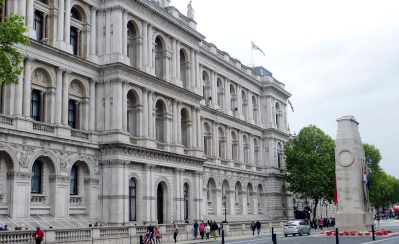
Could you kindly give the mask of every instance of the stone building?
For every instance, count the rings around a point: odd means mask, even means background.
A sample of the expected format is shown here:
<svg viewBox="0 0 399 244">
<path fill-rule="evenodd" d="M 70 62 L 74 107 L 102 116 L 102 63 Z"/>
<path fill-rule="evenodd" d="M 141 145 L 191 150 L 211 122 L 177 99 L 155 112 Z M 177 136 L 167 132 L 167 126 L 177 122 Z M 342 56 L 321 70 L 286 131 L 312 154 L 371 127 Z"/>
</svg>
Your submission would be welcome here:
<svg viewBox="0 0 399 244">
<path fill-rule="evenodd" d="M 16 46 L 25 57 L 24 70 L 17 84 L 5 84 L 1 85 L 0 148 L 0 215 L 16 220 L 47 216 L 60 220 L 80 215 L 101 220 L 109 224 L 134 223 L 140 224 L 152 221 L 158 223 L 183 222 L 204 219 L 222 220 L 226 209 L 230 222 L 253 218 L 267 220 L 293 217 L 292 195 L 286 192 L 283 147 L 289 136 L 287 116 L 287 100 L 290 95 L 284 88 L 284 84 L 275 79 L 270 72 L 262 67 L 250 68 L 209 42 L 196 29 L 193 9 L 189 10 L 189 19 L 170 4 L 170 0 L 110 0 L 98 1 L 76 0 L 6 0 L 1 12 L 5 14 L 16 13 L 25 17 L 31 43 L 27 47 Z"/>
</svg>

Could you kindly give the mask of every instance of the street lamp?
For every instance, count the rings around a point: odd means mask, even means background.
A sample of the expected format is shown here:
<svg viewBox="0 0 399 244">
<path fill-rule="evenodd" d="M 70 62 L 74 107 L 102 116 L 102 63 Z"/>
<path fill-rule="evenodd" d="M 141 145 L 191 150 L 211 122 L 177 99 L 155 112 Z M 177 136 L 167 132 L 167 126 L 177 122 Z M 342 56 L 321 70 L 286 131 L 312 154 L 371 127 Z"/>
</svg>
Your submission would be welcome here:
<svg viewBox="0 0 399 244">
<path fill-rule="evenodd" d="M 225 220 L 221 223 L 228 223 L 227 220 L 227 198 L 226 193 L 223 197 L 223 201 L 225 208 Z"/>
</svg>

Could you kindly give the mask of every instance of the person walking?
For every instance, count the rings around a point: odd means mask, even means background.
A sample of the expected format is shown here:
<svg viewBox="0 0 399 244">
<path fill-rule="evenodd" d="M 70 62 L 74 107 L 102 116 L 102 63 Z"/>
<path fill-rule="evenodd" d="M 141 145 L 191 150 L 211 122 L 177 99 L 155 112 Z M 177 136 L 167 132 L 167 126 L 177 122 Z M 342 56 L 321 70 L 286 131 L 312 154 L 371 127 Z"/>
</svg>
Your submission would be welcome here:
<svg viewBox="0 0 399 244">
<path fill-rule="evenodd" d="M 251 229 L 253 233 L 253 236 L 256 228 L 256 225 L 254 221 L 252 221 L 251 225 Z"/>
<path fill-rule="evenodd" d="M 205 227 L 203 222 L 202 221 L 199 227 L 199 230 L 201 238 L 202 241 L 204 237 Z"/>
<path fill-rule="evenodd" d="M 319 226 L 322 231 L 323 225 L 323 221 L 321 218 L 319 221 Z"/>
<path fill-rule="evenodd" d="M 211 230 L 210 225 L 207 223 L 205 227 L 206 236 L 206 240 L 209 240 L 209 238 Z"/>
<path fill-rule="evenodd" d="M 260 224 L 259 219 L 256 223 L 256 226 L 258 235 L 258 237 L 261 231 L 261 222 Z"/>
<path fill-rule="evenodd" d="M 35 238 L 36 244 L 40 244 L 42 241 L 44 236 L 44 232 L 39 228 L 41 227 L 37 227 L 35 233 L 34 231 L 33 237 Z"/>
<path fill-rule="evenodd" d="M 178 229 L 177 225 L 174 224 L 173 226 L 173 230 L 175 243 L 177 242 Z"/>
<path fill-rule="evenodd" d="M 150 236 L 150 243 L 155 243 L 154 236 L 154 226 L 152 226 L 152 222 L 150 222 L 148 227 L 147 228 L 147 233 L 148 233 L 152 234 Z"/>
<path fill-rule="evenodd" d="M 217 237 L 217 235 L 218 229 L 219 229 L 217 224 L 216 221 L 214 221 L 212 226 L 212 230 L 211 228 L 213 236 L 215 241 L 216 241 Z"/>
<path fill-rule="evenodd" d="M 198 230 L 199 225 L 198 224 L 196 220 L 193 227 L 194 227 L 194 238 L 196 239 L 197 238 Z"/>
<path fill-rule="evenodd" d="M 161 243 L 161 236 L 160 229 L 157 227 L 159 226 L 155 227 L 155 239 L 156 237 L 155 243 Z"/>
</svg>

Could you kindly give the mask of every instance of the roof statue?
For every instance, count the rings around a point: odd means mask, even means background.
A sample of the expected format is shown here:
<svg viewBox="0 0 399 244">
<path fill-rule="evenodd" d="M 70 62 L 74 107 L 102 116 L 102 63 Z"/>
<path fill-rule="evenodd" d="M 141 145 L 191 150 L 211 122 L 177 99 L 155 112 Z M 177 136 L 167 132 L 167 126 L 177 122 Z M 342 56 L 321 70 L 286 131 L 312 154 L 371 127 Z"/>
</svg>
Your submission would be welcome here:
<svg viewBox="0 0 399 244">
<path fill-rule="evenodd" d="M 187 17 L 191 19 L 194 19 L 194 9 L 193 9 L 191 4 L 192 2 L 192 0 L 190 0 L 190 2 L 188 6 L 186 7 L 188 8 Z"/>
</svg>

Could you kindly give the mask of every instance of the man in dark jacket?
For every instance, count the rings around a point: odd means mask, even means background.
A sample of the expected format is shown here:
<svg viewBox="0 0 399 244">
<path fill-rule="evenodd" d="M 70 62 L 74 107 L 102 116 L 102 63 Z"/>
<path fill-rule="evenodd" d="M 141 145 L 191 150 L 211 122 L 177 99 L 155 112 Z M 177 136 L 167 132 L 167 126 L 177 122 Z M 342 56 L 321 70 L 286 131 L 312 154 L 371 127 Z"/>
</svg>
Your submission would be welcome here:
<svg viewBox="0 0 399 244">
<path fill-rule="evenodd" d="M 198 228 L 199 227 L 197 221 L 195 221 L 193 228 L 194 226 L 194 237 L 197 238 Z"/>
<path fill-rule="evenodd" d="M 261 224 L 258 220 L 256 223 L 256 227 L 258 235 L 260 234 L 261 228 Z"/>
<path fill-rule="evenodd" d="M 152 222 L 150 222 L 148 227 L 147 228 L 147 233 L 150 233 L 151 234 L 150 241 L 151 243 L 155 243 L 154 236 L 154 226 L 152 226 Z"/>
</svg>

